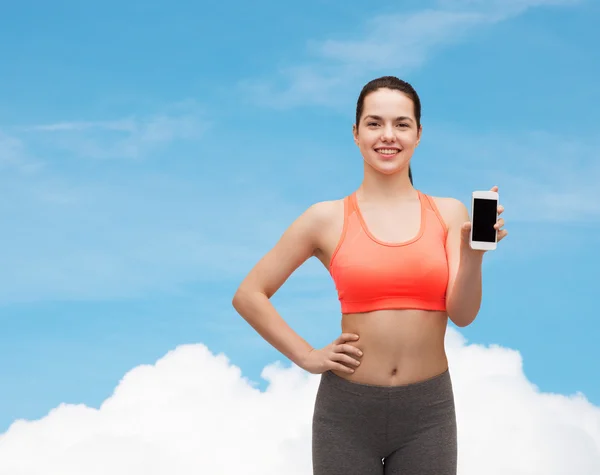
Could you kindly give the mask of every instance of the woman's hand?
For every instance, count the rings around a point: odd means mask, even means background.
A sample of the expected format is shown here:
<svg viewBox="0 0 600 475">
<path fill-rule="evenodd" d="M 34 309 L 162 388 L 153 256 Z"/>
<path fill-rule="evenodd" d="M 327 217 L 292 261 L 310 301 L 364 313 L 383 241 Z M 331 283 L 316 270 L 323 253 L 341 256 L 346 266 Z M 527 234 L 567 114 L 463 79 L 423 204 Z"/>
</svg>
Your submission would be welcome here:
<svg viewBox="0 0 600 475">
<path fill-rule="evenodd" d="M 348 333 L 344 333 L 328 345 L 321 349 L 314 349 L 310 351 L 300 366 L 305 370 L 313 374 L 320 374 L 329 370 L 336 370 L 351 374 L 360 363 L 359 359 L 352 356 L 360 358 L 363 353 L 357 348 L 347 343 L 349 341 L 358 341 L 359 335 Z"/>
<path fill-rule="evenodd" d="M 474 255 L 481 256 L 488 251 L 482 250 L 476 250 L 471 248 L 470 243 L 470 234 L 472 225 L 469 220 L 462 225 L 461 232 L 461 255 L 465 256 L 468 255 Z M 499 218 L 494 226 L 497 231 L 497 242 L 499 242 L 508 235 L 508 231 L 502 228 L 504 225 L 504 218 Z M 498 204 L 497 212 L 499 217 L 505 208 L 502 205 Z M 490 191 L 498 192 L 498 186 L 493 186 Z"/>
</svg>

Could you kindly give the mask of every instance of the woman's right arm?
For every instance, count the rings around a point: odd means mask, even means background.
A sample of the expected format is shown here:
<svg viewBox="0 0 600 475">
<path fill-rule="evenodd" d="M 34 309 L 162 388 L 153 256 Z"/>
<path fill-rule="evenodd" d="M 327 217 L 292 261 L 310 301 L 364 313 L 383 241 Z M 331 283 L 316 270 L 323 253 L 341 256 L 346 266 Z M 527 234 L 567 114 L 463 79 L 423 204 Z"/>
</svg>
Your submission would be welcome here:
<svg viewBox="0 0 600 475">
<path fill-rule="evenodd" d="M 271 345 L 301 368 L 305 359 L 313 348 L 292 329 L 278 313 L 270 301 L 272 296 L 298 267 L 315 254 L 319 246 L 319 230 L 327 221 L 327 204 L 317 203 L 310 207 L 292 223 L 272 249 L 252 268 L 235 293 L 232 303 L 237 312 Z"/>
</svg>

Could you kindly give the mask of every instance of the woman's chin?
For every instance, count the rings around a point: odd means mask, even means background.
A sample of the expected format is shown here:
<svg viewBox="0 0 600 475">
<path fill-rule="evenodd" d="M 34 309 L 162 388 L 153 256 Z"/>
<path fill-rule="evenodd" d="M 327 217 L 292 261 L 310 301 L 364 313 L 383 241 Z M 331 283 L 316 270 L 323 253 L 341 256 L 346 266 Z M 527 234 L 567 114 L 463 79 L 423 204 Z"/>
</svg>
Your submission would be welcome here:
<svg viewBox="0 0 600 475">
<path fill-rule="evenodd" d="M 405 163 L 397 163 L 390 161 L 376 161 L 375 163 L 371 162 L 368 162 L 371 168 L 380 173 L 387 175 L 391 175 L 402 171 L 405 167 Z"/>
</svg>

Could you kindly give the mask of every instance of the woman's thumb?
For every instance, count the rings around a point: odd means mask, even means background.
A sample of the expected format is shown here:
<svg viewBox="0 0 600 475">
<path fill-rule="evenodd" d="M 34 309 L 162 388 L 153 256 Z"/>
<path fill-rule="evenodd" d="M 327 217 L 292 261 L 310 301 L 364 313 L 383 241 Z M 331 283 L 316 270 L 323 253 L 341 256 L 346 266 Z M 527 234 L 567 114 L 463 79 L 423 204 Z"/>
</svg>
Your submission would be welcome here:
<svg viewBox="0 0 600 475">
<path fill-rule="evenodd" d="M 470 234 L 471 228 L 471 222 L 466 222 L 462 225 L 461 230 L 461 232 L 463 236 L 464 239 L 468 239 Z"/>
</svg>

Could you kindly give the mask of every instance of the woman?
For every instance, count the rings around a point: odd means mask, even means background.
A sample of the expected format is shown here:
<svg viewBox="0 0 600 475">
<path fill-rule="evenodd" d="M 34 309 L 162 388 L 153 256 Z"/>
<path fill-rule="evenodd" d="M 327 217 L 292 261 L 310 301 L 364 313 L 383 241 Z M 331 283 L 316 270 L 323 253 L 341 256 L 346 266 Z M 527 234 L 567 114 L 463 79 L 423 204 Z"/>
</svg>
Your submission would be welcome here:
<svg viewBox="0 0 600 475">
<path fill-rule="evenodd" d="M 410 84 L 389 75 L 367 83 L 358 98 L 353 136 L 364 160 L 364 178 L 358 190 L 340 200 L 318 202 L 307 209 L 284 233 L 277 244 L 255 266 L 241 284 L 232 301 L 235 308 L 264 339 L 301 368 L 321 377 L 314 410 L 312 447 L 314 475 L 375 475 L 388 474 L 455 475 L 457 463 L 456 419 L 452 385 L 443 341 L 449 317 L 460 328 L 474 321 L 481 303 L 481 270 L 484 251 L 472 250 L 469 244 L 470 222 L 466 207 L 456 199 L 431 197 L 414 188 L 409 163 L 422 135 L 420 99 Z M 316 350 L 287 325 L 268 300 L 296 269 L 311 256 L 316 256 L 330 272 L 335 283 L 342 310 L 342 334 L 328 346 Z M 507 235 L 501 217 L 496 224 L 499 241 Z"/>
</svg>

